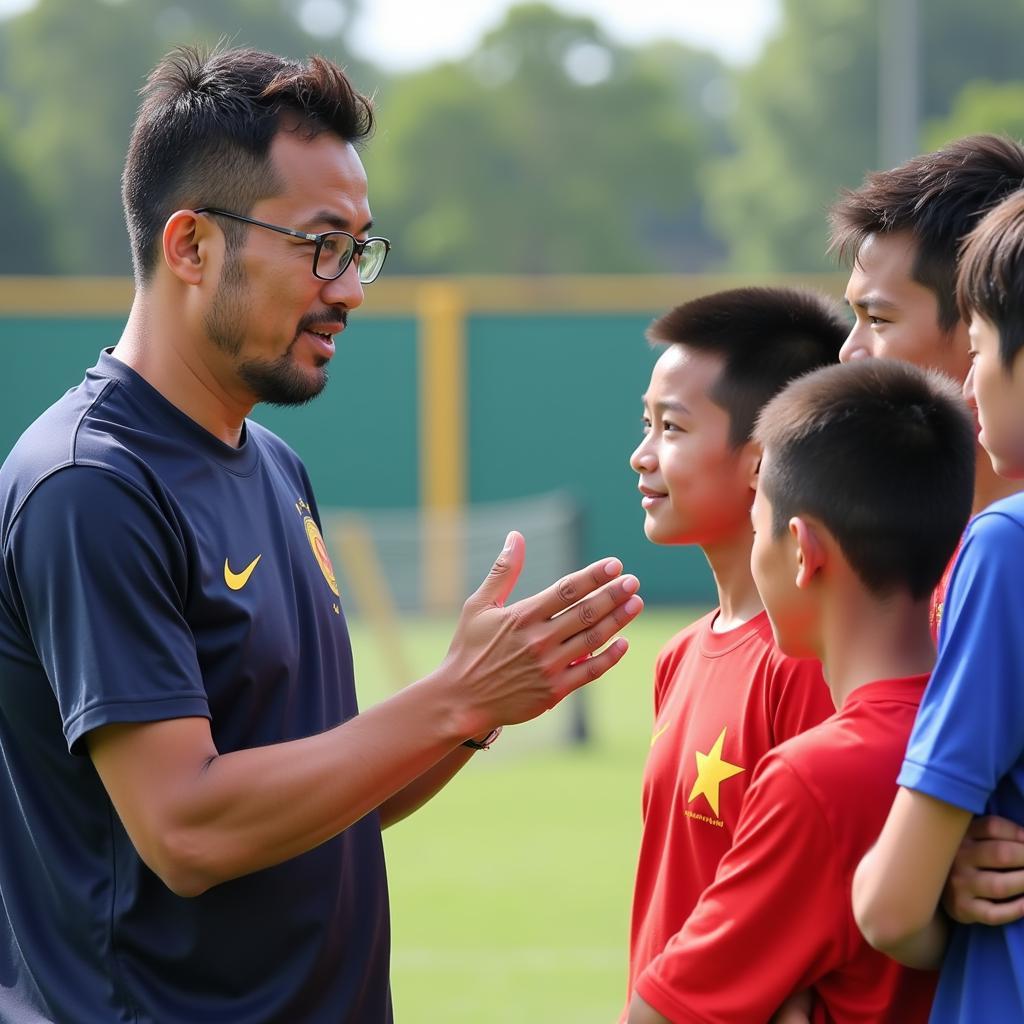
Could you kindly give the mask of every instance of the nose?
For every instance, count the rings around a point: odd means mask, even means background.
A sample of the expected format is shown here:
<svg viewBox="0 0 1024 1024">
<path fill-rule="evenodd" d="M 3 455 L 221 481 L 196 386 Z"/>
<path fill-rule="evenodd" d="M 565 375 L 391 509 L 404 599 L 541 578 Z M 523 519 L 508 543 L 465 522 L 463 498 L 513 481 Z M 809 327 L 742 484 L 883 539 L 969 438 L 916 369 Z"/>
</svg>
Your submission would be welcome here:
<svg viewBox="0 0 1024 1024">
<path fill-rule="evenodd" d="M 972 408 L 976 408 L 977 404 L 975 394 L 974 383 L 975 367 L 972 362 L 963 384 L 962 389 L 963 396 L 968 405 Z"/>
<path fill-rule="evenodd" d="M 653 471 L 657 465 L 657 459 L 650 445 L 650 435 L 646 435 L 632 453 L 629 460 L 631 468 L 638 474 Z"/>
<path fill-rule="evenodd" d="M 356 262 L 353 260 L 340 276 L 331 281 L 324 282 L 321 291 L 321 296 L 326 304 L 332 306 L 340 306 L 348 310 L 356 309 L 361 305 L 364 299 L 364 287 L 359 280 Z"/>
<path fill-rule="evenodd" d="M 857 359 L 869 357 L 873 354 L 866 342 L 860 326 L 855 324 L 841 347 L 839 353 L 839 362 L 847 363 Z"/>
</svg>

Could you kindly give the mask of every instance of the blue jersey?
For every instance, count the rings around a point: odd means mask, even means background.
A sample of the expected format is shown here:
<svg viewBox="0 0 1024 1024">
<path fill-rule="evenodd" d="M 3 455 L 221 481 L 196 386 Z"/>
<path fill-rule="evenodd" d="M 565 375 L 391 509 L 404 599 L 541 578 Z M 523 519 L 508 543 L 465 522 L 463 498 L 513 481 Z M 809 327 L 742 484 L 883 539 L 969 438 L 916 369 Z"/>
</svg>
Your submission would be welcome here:
<svg viewBox="0 0 1024 1024">
<path fill-rule="evenodd" d="M 105 352 L 86 378 L 31 425 L 0 470 L 0 1021 L 177 1024 L 213 1021 L 324 1024 L 390 1021 L 388 906 L 380 827 L 376 812 L 305 855 L 214 887 L 197 898 L 178 898 L 143 864 L 112 807 L 83 743 L 88 732 L 106 724 L 206 716 L 221 754 L 321 733 L 357 714 L 350 647 L 335 577 L 320 533 L 317 509 L 303 465 L 285 444 L 258 424 L 246 422 L 241 446 L 229 447 L 198 426 L 131 370 Z"/>
<path fill-rule="evenodd" d="M 898 783 L 976 814 L 991 812 L 1024 824 L 1024 633 L 1020 614 L 1024 601 L 1024 495 L 1018 494 L 997 502 L 971 522 L 952 576 L 940 632 L 940 653 L 915 725 Z M 948 1022 L 1024 1020 L 1024 920 L 1004 927 L 956 926 L 944 961 L 931 1022 Z"/>
</svg>

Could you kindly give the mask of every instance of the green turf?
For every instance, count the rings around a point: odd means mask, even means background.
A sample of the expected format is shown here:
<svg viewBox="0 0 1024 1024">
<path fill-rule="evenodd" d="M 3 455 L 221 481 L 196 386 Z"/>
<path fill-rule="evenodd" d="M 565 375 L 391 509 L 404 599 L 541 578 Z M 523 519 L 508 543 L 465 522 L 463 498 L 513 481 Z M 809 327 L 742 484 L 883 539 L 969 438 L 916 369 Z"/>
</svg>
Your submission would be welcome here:
<svg viewBox="0 0 1024 1024">
<path fill-rule="evenodd" d="M 697 614 L 692 609 L 648 610 L 628 630 L 632 650 L 613 671 L 586 691 L 593 740 L 587 747 L 573 749 L 558 741 L 569 725 L 565 711 L 555 711 L 536 722 L 506 730 L 493 750 L 478 754 L 460 776 L 428 806 L 384 834 L 393 902 L 393 981 L 396 1015 L 401 1024 L 559 1022 L 563 1024 L 613 1022 L 624 1000 L 629 906 L 639 832 L 640 780 L 650 734 L 653 661 L 662 643 Z M 434 668 L 445 652 L 452 624 L 409 622 L 402 633 L 407 658 L 419 673 Z M 387 695 L 378 645 L 358 621 L 352 627 L 363 706 Z"/>
</svg>

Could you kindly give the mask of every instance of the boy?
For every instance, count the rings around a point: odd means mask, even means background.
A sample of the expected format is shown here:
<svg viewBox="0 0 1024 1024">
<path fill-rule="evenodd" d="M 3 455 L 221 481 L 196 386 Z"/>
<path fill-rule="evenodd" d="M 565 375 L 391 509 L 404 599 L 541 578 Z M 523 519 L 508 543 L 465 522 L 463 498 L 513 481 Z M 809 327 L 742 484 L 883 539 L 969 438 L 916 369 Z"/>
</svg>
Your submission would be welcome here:
<svg viewBox="0 0 1024 1024">
<path fill-rule="evenodd" d="M 989 209 L 1024 185 L 1024 147 L 1012 139 L 991 135 L 974 135 L 952 142 L 933 152 L 921 154 L 894 168 L 869 174 L 860 188 L 844 192 L 831 209 L 831 249 L 850 264 L 851 274 L 845 295 L 857 320 L 839 355 L 842 362 L 871 356 L 904 360 L 925 368 L 940 369 L 962 383 L 969 368 L 967 327 L 955 302 L 956 270 L 961 242 Z M 946 910 L 963 923 L 1006 921 L 1007 907 L 994 899 L 1006 895 L 1006 866 L 1024 867 L 1024 831 L 1004 819 L 985 817 L 973 822 L 957 859 L 946 896 Z M 985 451 L 977 448 L 973 513 L 1020 489 L 1021 483 L 996 475 Z M 952 558 L 934 593 L 930 612 L 933 638 L 937 643 L 946 590 L 954 562 Z"/>
<path fill-rule="evenodd" d="M 1005 927 L 961 926 L 951 932 L 938 906 L 944 880 L 973 813 L 993 813 L 1024 822 L 1024 709 L 1021 705 L 1024 651 L 1020 637 L 1021 566 L 1024 559 L 1024 495 L 1016 494 L 992 505 L 972 521 L 951 579 L 947 615 L 943 623 L 939 656 L 899 777 L 900 789 L 876 847 L 864 859 L 855 878 L 854 903 L 858 922 L 871 943 L 910 964 L 943 965 L 932 1021 L 1024 1020 L 1024 930 L 1019 899 L 1005 907 Z M 1024 197 L 1010 198 L 986 216 L 966 241 L 957 295 L 962 315 L 970 320 L 972 367 L 964 387 L 967 398 L 977 404 L 981 441 L 1000 475 L 1024 478 L 1024 366 L 1019 355 L 1024 342 Z M 1020 890 L 1019 879 L 1008 873 L 1003 896 Z"/>
<path fill-rule="evenodd" d="M 764 409 L 754 437 L 765 447 L 753 515 L 752 569 L 780 649 L 792 657 L 819 657 L 838 711 L 833 717 L 769 752 L 759 765 L 744 802 L 734 842 L 686 925 L 639 984 L 629 1023 L 766 1021 L 793 993 L 810 990 L 812 1021 L 910 1024 L 927 1019 L 933 976 L 907 970 L 870 949 L 857 932 L 850 908 L 849 877 L 878 832 L 896 790 L 895 777 L 935 653 L 928 630 L 928 599 L 968 518 L 972 495 L 974 432 L 952 382 L 894 361 L 873 360 L 816 371 L 796 381 Z"/>
<path fill-rule="evenodd" d="M 1009 138 L 979 134 L 957 140 L 933 152 L 922 154 L 892 169 L 871 173 L 858 189 L 844 191 L 830 211 L 831 233 L 830 249 L 851 266 L 846 298 L 857 319 L 839 354 L 842 362 L 870 356 L 900 359 L 925 368 L 941 370 L 962 383 L 969 368 L 967 326 L 958 313 L 954 295 L 959 244 L 987 210 L 1024 185 L 1024 147 Z M 1020 485 L 998 477 L 982 451 L 976 461 L 974 512 L 1017 490 Z M 937 638 L 948 572 L 936 590 L 931 610 L 933 636 Z"/>
<path fill-rule="evenodd" d="M 750 513 L 761 450 L 750 436 L 759 410 L 791 379 L 818 367 L 834 363 L 847 328 L 833 303 L 811 293 L 782 288 L 745 288 L 708 295 L 673 309 L 650 328 L 648 339 L 666 347 L 654 367 L 644 403 L 644 438 L 630 459 L 639 479 L 647 538 L 658 544 L 699 544 L 709 562 L 718 592 L 718 607 L 670 641 L 658 658 L 655 677 L 655 725 L 643 785 L 643 827 L 632 913 L 629 974 L 629 993 L 685 922 L 731 843 L 742 800 L 755 765 L 768 749 L 824 719 L 834 711 L 817 662 L 787 658 L 776 649 L 749 567 L 752 536 Z"/>
</svg>

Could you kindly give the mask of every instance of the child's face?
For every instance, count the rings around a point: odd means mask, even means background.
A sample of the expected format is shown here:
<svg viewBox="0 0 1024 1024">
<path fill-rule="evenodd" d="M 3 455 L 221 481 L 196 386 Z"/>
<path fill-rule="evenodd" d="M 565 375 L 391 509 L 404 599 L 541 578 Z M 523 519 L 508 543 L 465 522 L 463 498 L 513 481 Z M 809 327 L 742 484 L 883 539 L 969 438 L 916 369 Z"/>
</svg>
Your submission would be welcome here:
<svg viewBox="0 0 1024 1024">
<path fill-rule="evenodd" d="M 965 397 L 970 405 L 976 407 L 980 426 L 979 441 L 988 453 L 994 469 L 1003 477 L 1024 478 L 1024 372 L 1020 355 L 1015 359 L 1011 372 L 1007 372 L 1000 355 L 998 329 L 988 321 L 976 315 L 972 318 L 969 330 L 973 362 L 964 386 Z"/>
<path fill-rule="evenodd" d="M 751 441 L 736 449 L 729 442 L 730 420 L 728 413 L 708 396 L 724 367 L 720 357 L 690 350 L 679 344 L 669 345 L 655 364 L 644 402 L 644 436 L 629 462 L 638 475 L 647 537 L 655 543 L 717 545 L 741 537 L 749 539 L 752 483 L 757 463 L 756 448 Z"/>
<path fill-rule="evenodd" d="M 773 509 L 762 488 L 758 487 L 751 512 L 754 534 L 750 563 L 752 575 L 770 620 L 777 646 L 786 654 L 795 657 L 818 657 L 814 636 L 815 610 L 807 592 L 797 586 L 798 555 L 794 538 L 788 529 L 777 539 L 773 534 Z M 767 465 L 767 452 L 762 462 L 762 474 Z"/>
<path fill-rule="evenodd" d="M 925 369 L 937 369 L 963 382 L 969 367 L 965 325 L 959 320 L 951 332 L 944 330 L 939 321 L 939 306 L 935 292 L 913 279 L 913 272 L 917 249 L 912 237 L 905 231 L 871 236 L 860 247 L 846 290 L 846 298 L 857 320 L 840 351 L 840 361 L 845 362 L 864 357 L 892 358 L 911 363 Z"/>
</svg>

